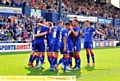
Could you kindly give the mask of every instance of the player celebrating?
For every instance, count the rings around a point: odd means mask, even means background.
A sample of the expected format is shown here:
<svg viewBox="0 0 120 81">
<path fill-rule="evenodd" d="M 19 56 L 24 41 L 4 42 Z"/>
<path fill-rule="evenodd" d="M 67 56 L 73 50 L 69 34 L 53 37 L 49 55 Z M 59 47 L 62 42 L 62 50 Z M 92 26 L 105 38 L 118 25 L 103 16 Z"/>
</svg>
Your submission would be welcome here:
<svg viewBox="0 0 120 81">
<path fill-rule="evenodd" d="M 45 36 L 48 32 L 49 31 L 48 27 L 42 26 L 39 24 L 37 25 L 39 26 L 34 29 L 35 33 L 35 40 L 34 41 L 36 54 L 36 67 L 38 67 L 39 59 L 41 62 L 41 67 L 43 68 L 42 64 L 44 63 L 44 59 L 41 57 L 43 59 L 40 59 L 41 54 L 43 57 L 43 55 L 45 51 L 45 47 L 44 40 Z"/>
<path fill-rule="evenodd" d="M 71 32 L 74 36 L 73 45 L 74 43 L 74 53 L 75 63 L 75 67 L 73 69 L 75 70 L 79 70 L 80 69 L 81 61 L 79 53 L 80 53 L 81 48 L 80 35 L 80 30 L 79 23 L 77 19 L 73 19 L 72 23 L 73 27 L 71 26 L 70 28 Z"/>
<path fill-rule="evenodd" d="M 52 70 L 52 56 L 53 58 L 51 45 L 50 43 L 52 38 L 51 30 L 53 25 L 52 22 L 47 22 L 47 26 L 49 27 L 49 32 L 46 36 L 47 42 L 47 53 L 48 59 L 50 66 L 50 70 Z"/>
<path fill-rule="evenodd" d="M 62 55 L 63 53 L 63 57 L 62 60 L 63 58 L 64 71 L 65 72 L 69 72 L 67 69 L 68 62 L 69 54 L 68 41 L 68 30 L 70 27 L 70 23 L 68 22 L 65 23 L 65 28 L 62 28 L 60 32 L 60 41 L 59 39 L 60 47 L 60 51 Z M 58 69 L 56 64 L 54 67 L 57 72 L 58 72 Z"/>
<path fill-rule="evenodd" d="M 94 54 L 92 50 L 93 46 L 93 41 L 92 40 L 93 36 L 92 38 L 93 32 L 94 32 L 105 37 L 107 36 L 105 35 L 100 32 L 96 30 L 95 29 L 95 28 L 90 26 L 90 22 L 89 21 L 85 21 L 85 26 L 87 26 L 83 29 L 84 37 L 84 47 L 86 50 L 87 64 L 88 65 L 90 65 L 90 54 L 91 54 L 93 65 L 92 63 L 93 67 L 95 65 L 95 61 Z"/>
<path fill-rule="evenodd" d="M 58 55 L 59 49 L 59 42 L 60 30 L 62 29 L 63 23 L 61 20 L 59 22 L 58 20 L 58 25 L 52 28 L 51 32 L 52 34 L 51 44 L 52 48 L 53 55 L 52 60 L 52 66 L 50 67 L 54 68 L 54 65 L 57 64 Z"/>
<path fill-rule="evenodd" d="M 30 66 L 34 67 L 33 64 L 32 60 L 33 61 L 34 61 L 36 57 L 34 49 L 35 48 L 34 45 L 34 35 L 33 33 L 33 37 L 31 37 L 30 41 L 32 41 L 32 50 L 29 60 L 28 66 Z M 34 31 L 33 30 L 33 32 L 34 32 Z"/>
</svg>

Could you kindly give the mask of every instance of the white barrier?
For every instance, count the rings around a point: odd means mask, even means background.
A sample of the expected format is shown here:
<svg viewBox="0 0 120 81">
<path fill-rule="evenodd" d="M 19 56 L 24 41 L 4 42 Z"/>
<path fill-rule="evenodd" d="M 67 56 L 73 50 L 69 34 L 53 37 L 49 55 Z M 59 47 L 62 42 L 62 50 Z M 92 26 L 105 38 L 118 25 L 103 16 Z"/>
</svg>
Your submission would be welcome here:
<svg viewBox="0 0 120 81">
<path fill-rule="evenodd" d="M 22 52 L 27 51 L 31 51 L 32 50 L 31 47 L 32 47 L 31 43 L 0 43 L 0 52 L 11 52 L 24 51 Z M 108 47 L 116 47 L 116 44 L 120 41 L 97 41 L 95 42 L 94 40 L 93 44 L 93 48 L 97 48 Z M 84 45 L 82 41 L 81 46 L 81 48 L 85 48 L 82 46 Z"/>
</svg>

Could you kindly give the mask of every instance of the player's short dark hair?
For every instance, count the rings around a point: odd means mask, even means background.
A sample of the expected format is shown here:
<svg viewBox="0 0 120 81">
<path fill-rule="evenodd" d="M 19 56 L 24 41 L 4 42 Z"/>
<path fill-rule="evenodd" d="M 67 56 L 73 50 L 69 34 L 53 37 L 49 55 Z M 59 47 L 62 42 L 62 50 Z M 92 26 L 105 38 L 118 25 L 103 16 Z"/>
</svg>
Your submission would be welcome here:
<svg viewBox="0 0 120 81">
<path fill-rule="evenodd" d="M 40 20 L 40 23 L 44 23 L 44 21 L 42 20 Z"/>
<path fill-rule="evenodd" d="M 48 23 L 50 26 L 51 28 L 52 26 L 52 22 L 48 22 Z"/>
<path fill-rule="evenodd" d="M 71 25 L 70 22 L 65 22 L 65 26 Z"/>
<path fill-rule="evenodd" d="M 78 19 L 74 19 L 75 22 L 79 23 Z"/>
<path fill-rule="evenodd" d="M 60 20 L 56 23 L 59 24 L 63 22 L 64 21 Z"/>
<path fill-rule="evenodd" d="M 74 19 L 77 19 L 77 17 L 74 17 Z"/>
<path fill-rule="evenodd" d="M 87 22 L 91 22 L 88 20 L 84 21 Z"/>
</svg>

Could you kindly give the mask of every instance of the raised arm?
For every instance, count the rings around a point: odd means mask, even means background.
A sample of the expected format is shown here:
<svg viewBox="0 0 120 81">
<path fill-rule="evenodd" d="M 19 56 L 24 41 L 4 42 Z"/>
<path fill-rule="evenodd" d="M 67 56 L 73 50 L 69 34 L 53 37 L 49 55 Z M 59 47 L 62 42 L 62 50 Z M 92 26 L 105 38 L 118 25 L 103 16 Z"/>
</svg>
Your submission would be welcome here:
<svg viewBox="0 0 120 81">
<path fill-rule="evenodd" d="M 106 35 L 102 33 L 97 30 L 95 30 L 95 34 L 96 33 L 105 37 L 106 39 Z"/>
</svg>

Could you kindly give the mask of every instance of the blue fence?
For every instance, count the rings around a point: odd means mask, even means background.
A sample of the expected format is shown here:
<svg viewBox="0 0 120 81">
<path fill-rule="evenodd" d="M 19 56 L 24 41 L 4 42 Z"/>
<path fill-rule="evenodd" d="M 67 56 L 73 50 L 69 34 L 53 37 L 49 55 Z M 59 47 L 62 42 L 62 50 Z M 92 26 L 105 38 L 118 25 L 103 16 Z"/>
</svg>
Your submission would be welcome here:
<svg viewBox="0 0 120 81">
<path fill-rule="evenodd" d="M 35 10 L 37 9 L 33 10 L 29 7 L 13 7 L 0 5 L 0 15 L 6 16 L 13 15 L 17 13 L 18 14 L 26 14 L 26 16 L 32 16 L 30 15 L 35 13 L 37 16 L 38 14 L 42 16 L 47 20 L 45 21 L 54 21 L 54 22 L 58 21 L 58 18 L 59 14 L 51 11 L 49 10 Z M 97 18 L 97 19 L 97 21 L 95 20 L 97 22 L 100 24 L 107 24 L 105 23 L 116 25 L 114 26 L 120 27 L 120 20 L 118 19 L 111 19 L 101 18 Z M 75 14 L 67 13 L 62 13 L 62 19 L 63 21 L 67 21 L 71 18 L 67 17 L 67 15 L 74 15 L 75 16 Z M 91 18 L 94 19 L 96 19 L 96 18 L 94 18 L 91 16 L 92 17 L 83 16 L 81 17 L 80 15 L 76 15 L 79 19 L 79 20 L 83 20 L 81 21 L 86 20 L 91 20 Z M 82 18 L 84 19 L 81 19 Z"/>
</svg>

